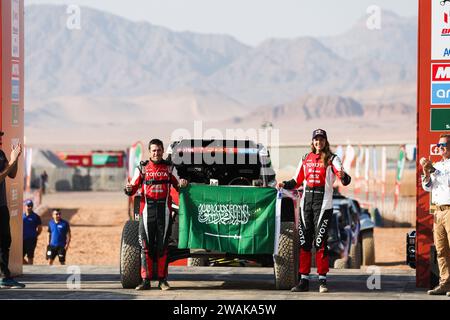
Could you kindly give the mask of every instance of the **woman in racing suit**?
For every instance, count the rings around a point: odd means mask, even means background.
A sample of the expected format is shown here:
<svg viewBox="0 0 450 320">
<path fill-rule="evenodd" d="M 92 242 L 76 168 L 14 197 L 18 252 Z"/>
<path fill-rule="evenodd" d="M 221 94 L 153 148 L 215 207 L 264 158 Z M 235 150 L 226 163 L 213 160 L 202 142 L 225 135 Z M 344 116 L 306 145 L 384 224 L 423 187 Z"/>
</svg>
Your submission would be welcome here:
<svg viewBox="0 0 450 320">
<path fill-rule="evenodd" d="M 331 220 L 333 209 L 332 199 L 333 193 L 333 184 L 338 176 L 344 186 L 350 184 L 351 180 L 350 176 L 344 172 L 341 161 L 338 156 L 331 152 L 330 147 L 325 130 L 318 129 L 313 131 L 311 147 L 312 152 L 305 155 L 300 162 L 292 180 L 282 182 L 278 184 L 278 188 L 292 189 L 296 189 L 303 185 L 303 192 L 301 200 L 301 213 L 299 231 L 300 246 L 299 263 L 300 282 L 290 291 L 299 292 L 304 292 L 309 290 L 309 276 L 311 267 L 312 247 L 314 245 L 316 249 L 316 262 L 320 285 L 319 290 L 320 293 L 328 292 L 326 281 L 326 275 L 329 270 L 328 252 L 327 247 L 328 230 Z"/>
</svg>

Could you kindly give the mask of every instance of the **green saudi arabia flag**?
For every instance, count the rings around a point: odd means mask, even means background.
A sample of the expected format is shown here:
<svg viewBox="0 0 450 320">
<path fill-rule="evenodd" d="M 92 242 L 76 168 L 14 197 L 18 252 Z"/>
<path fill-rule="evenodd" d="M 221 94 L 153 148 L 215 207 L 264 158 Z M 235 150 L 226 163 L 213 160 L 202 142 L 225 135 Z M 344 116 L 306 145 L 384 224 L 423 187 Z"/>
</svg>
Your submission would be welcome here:
<svg viewBox="0 0 450 320">
<path fill-rule="evenodd" d="M 191 185 L 186 188 L 181 188 L 179 211 L 179 248 L 203 249 L 238 254 L 272 254 L 274 250 L 276 204 L 277 193 L 276 189 L 270 188 Z"/>
</svg>

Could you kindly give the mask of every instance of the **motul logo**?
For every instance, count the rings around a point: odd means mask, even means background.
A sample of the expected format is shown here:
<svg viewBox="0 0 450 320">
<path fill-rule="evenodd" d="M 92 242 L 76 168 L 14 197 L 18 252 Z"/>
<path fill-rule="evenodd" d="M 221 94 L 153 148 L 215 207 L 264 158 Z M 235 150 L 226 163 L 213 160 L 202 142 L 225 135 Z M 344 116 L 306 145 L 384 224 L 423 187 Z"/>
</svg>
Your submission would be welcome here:
<svg viewBox="0 0 450 320">
<path fill-rule="evenodd" d="M 450 64 L 433 64 L 432 67 L 432 81 L 450 81 Z"/>
</svg>

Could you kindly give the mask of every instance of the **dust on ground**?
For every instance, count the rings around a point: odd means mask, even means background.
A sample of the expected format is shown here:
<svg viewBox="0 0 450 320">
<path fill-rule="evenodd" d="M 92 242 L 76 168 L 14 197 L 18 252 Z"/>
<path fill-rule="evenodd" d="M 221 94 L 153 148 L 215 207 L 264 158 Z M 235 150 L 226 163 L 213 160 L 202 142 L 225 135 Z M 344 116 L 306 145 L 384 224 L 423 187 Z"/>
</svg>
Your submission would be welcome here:
<svg viewBox="0 0 450 320">
<path fill-rule="evenodd" d="M 35 254 L 35 264 L 41 265 L 46 263 L 45 254 L 48 237 L 47 223 L 51 218 L 51 208 L 62 208 L 62 217 L 71 224 L 72 240 L 66 258 L 66 265 L 99 265 L 118 266 L 122 227 L 128 219 L 128 206 L 127 197 L 121 192 L 61 192 L 44 195 L 42 209 L 38 210 L 43 222 L 43 232 L 39 238 Z M 412 228 L 376 228 L 374 234 L 375 240 L 376 264 L 383 267 L 410 269 L 405 265 L 406 249 L 406 234 Z M 55 265 L 59 264 L 56 258 Z"/>
</svg>

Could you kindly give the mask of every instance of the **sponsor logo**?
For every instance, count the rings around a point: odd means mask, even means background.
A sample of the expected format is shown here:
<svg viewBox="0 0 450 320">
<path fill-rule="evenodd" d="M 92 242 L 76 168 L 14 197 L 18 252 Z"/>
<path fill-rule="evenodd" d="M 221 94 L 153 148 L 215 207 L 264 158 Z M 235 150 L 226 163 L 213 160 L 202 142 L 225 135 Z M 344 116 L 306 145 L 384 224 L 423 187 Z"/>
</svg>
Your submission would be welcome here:
<svg viewBox="0 0 450 320">
<path fill-rule="evenodd" d="M 431 104 L 436 105 L 449 105 L 450 103 L 450 83 L 432 83 L 431 89 L 432 87 L 431 97 L 432 99 Z"/>
<path fill-rule="evenodd" d="M 19 101 L 20 97 L 20 80 L 17 78 L 12 78 L 11 83 L 11 97 L 12 101 Z"/>
<path fill-rule="evenodd" d="M 147 171 L 146 176 L 151 178 L 160 177 L 168 177 L 168 172 L 164 172 L 166 171 L 162 172 L 148 172 Z"/>
<path fill-rule="evenodd" d="M 198 207 L 198 221 L 201 223 L 219 225 L 217 224 L 230 225 L 243 225 L 248 223 L 250 216 L 249 205 L 219 204 L 200 204 Z"/>
<path fill-rule="evenodd" d="M 303 228 L 301 227 L 299 227 L 299 234 L 300 246 L 303 246 L 306 242 L 305 236 L 303 230 Z"/>
<path fill-rule="evenodd" d="M 150 192 L 155 193 L 163 193 L 165 192 L 165 188 L 164 190 L 163 185 L 159 184 L 152 184 L 154 183 L 150 180 L 146 182 L 152 183 L 150 185 Z"/>
<path fill-rule="evenodd" d="M 439 150 L 439 149 L 436 144 L 431 144 L 430 147 L 430 155 L 437 156 L 439 156 L 440 155 Z"/>
<path fill-rule="evenodd" d="M 12 3 L 12 33 L 15 34 L 19 34 L 20 32 L 20 5 L 19 0 L 13 0 Z"/>
<path fill-rule="evenodd" d="M 17 62 L 13 61 L 12 66 L 11 73 L 13 78 L 14 77 L 20 77 L 20 64 Z"/>
<path fill-rule="evenodd" d="M 444 26 L 441 31 L 441 36 L 450 36 L 450 23 L 449 25 L 450 19 L 449 20 L 450 15 L 450 11 L 445 11 L 447 12 L 443 12 L 443 22 Z"/>
<path fill-rule="evenodd" d="M 323 163 L 311 162 L 314 160 L 308 160 L 306 164 L 307 167 L 310 168 L 319 168 L 324 167 Z"/>
<path fill-rule="evenodd" d="M 313 138 L 314 138 L 319 135 L 320 135 L 326 138 L 327 136 L 325 131 L 321 129 L 316 129 L 318 130 L 315 130 L 313 134 Z"/>
<path fill-rule="evenodd" d="M 18 126 L 19 124 L 19 105 L 15 104 L 13 104 L 12 107 L 12 126 Z"/>
<path fill-rule="evenodd" d="M 442 56 L 445 57 L 450 57 L 450 48 L 445 48 L 443 53 Z"/>
<path fill-rule="evenodd" d="M 432 89 L 431 96 L 431 105 L 446 105 L 450 104 L 450 63 L 436 63 L 431 66 L 432 72 L 431 76 L 432 80 L 431 89 Z"/>
<path fill-rule="evenodd" d="M 319 229 L 316 241 L 316 247 L 319 248 L 322 246 L 323 240 L 324 237 L 327 231 L 328 221 L 328 219 L 327 219 L 323 221 Z"/>
<path fill-rule="evenodd" d="M 432 25 L 431 46 L 431 60 L 450 60 L 450 48 L 448 40 L 450 35 L 450 7 L 446 5 L 445 6 L 439 5 L 439 0 L 433 0 L 435 1 L 430 1 L 432 9 L 431 20 Z"/>
<path fill-rule="evenodd" d="M 14 0 L 12 1 L 11 10 L 11 40 L 12 42 L 11 47 L 12 51 L 11 53 L 13 58 L 19 58 L 20 54 L 20 5 L 19 0 Z"/>
<path fill-rule="evenodd" d="M 446 63 L 448 64 L 432 64 L 432 81 L 450 81 L 450 64 Z"/>
<path fill-rule="evenodd" d="M 17 188 L 15 188 L 15 187 L 11 189 L 11 201 L 16 202 L 18 201 L 18 198 L 19 194 Z"/>
</svg>

